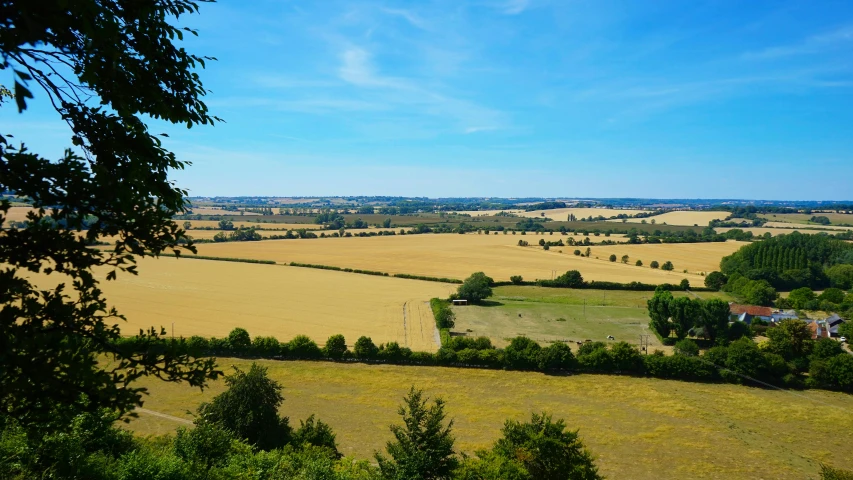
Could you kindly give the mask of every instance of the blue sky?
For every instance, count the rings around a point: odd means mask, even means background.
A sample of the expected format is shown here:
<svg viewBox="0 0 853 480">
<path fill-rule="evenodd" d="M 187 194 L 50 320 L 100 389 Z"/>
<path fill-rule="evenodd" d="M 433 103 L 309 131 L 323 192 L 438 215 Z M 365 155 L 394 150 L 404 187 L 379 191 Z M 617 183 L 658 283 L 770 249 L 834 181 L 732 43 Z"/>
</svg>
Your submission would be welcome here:
<svg viewBox="0 0 853 480">
<path fill-rule="evenodd" d="M 152 130 L 170 133 L 168 146 L 194 165 L 174 178 L 193 195 L 338 195 L 730 198 L 851 200 L 853 191 L 853 1 L 669 1 L 565 0 L 337 1 L 224 0 L 204 7 L 185 23 L 200 30 L 200 37 L 187 43 L 188 50 L 219 58 L 202 73 L 210 109 L 227 123 L 194 129 L 152 123 Z M 69 133 L 43 103 L 39 102 L 21 116 L 8 107 L 0 110 L 0 127 L 41 153 L 55 157 L 69 142 Z"/>
</svg>

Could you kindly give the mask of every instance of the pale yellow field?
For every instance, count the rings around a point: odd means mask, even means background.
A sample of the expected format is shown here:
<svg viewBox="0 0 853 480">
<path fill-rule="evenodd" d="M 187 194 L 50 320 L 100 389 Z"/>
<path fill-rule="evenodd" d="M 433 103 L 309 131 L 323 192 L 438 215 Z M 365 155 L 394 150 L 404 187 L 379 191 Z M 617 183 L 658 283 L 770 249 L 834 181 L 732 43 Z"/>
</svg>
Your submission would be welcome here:
<svg viewBox="0 0 853 480">
<path fill-rule="evenodd" d="M 832 231 L 820 230 L 816 230 L 805 228 L 779 228 L 757 227 L 749 227 L 747 228 L 740 228 L 741 230 L 750 231 L 756 236 L 761 236 L 768 232 L 773 236 L 789 234 L 795 231 L 805 234 L 833 233 Z M 724 233 L 735 228 L 725 227 L 727 228 L 716 228 L 715 230 L 719 233 Z M 791 223 L 786 225 L 792 225 Z"/>
<path fill-rule="evenodd" d="M 261 229 L 274 230 L 285 230 L 307 229 L 311 230 L 320 228 L 323 226 L 313 223 L 300 224 L 290 223 L 271 223 L 240 221 L 236 221 L 231 223 L 236 227 L 253 227 Z M 218 228 L 220 221 L 200 220 L 190 220 L 191 225 L 195 228 Z M 183 225 L 183 220 L 177 220 L 178 225 Z"/>
<path fill-rule="evenodd" d="M 588 279 L 620 282 L 677 283 L 683 278 L 688 278 L 695 286 L 703 281 L 699 275 L 655 270 L 577 257 L 571 253 L 576 247 L 552 247 L 549 252 L 538 248 L 525 248 L 517 246 L 518 240 L 526 240 L 533 246 L 542 238 L 553 241 L 568 236 L 554 235 L 478 235 L 426 234 L 367 238 L 340 238 L 293 240 L 272 240 L 260 242 L 236 242 L 198 245 L 199 255 L 271 260 L 282 263 L 294 262 L 319 264 L 388 272 L 464 279 L 473 272 L 482 271 L 499 281 L 507 281 L 511 275 L 520 275 L 529 280 L 551 278 L 553 272 L 559 274 L 572 269 L 578 270 Z M 662 252 L 673 244 L 660 246 Z M 600 241 L 606 237 L 591 237 Z"/>
<path fill-rule="evenodd" d="M 608 218 L 621 214 L 632 215 L 647 212 L 647 210 L 621 209 L 589 208 L 559 208 L 561 209 L 538 210 L 526 212 L 518 212 L 519 216 L 534 218 L 544 218 L 550 218 L 556 221 L 566 221 L 569 214 L 574 214 L 578 220 L 591 216 L 595 218 L 601 216 Z"/>
<path fill-rule="evenodd" d="M 239 211 L 229 210 L 225 210 L 221 208 L 217 207 L 196 207 L 192 209 L 192 213 L 202 215 L 239 215 L 242 213 Z M 243 212 L 243 215 L 260 215 L 260 214 L 252 212 Z"/>
<path fill-rule="evenodd" d="M 234 231 L 212 230 L 188 230 L 188 235 L 194 239 L 213 239 L 216 234 L 221 233 L 229 234 Z M 272 235 L 282 235 L 286 233 L 286 231 L 260 229 L 256 231 L 263 237 L 266 238 Z"/>
<path fill-rule="evenodd" d="M 630 218 L 626 222 L 637 223 L 641 223 L 644 219 L 648 224 L 654 219 L 657 224 L 689 226 L 697 225 L 701 227 L 707 226 L 710 221 L 717 219 L 722 220 L 728 218 L 730 212 L 718 211 L 672 211 L 659 215 L 646 218 Z M 610 220 L 620 222 L 623 220 Z"/>
<path fill-rule="evenodd" d="M 591 261 L 598 257 L 599 261 L 608 262 L 611 254 L 616 255 L 619 264 L 623 255 L 629 255 L 629 265 L 637 269 L 649 269 L 650 261 L 657 260 L 661 266 L 666 261 L 670 261 L 674 264 L 675 272 L 682 272 L 686 269 L 690 273 L 697 274 L 719 270 L 720 260 L 725 256 L 730 255 L 749 242 L 726 241 L 728 242 L 710 242 L 700 243 L 619 245 L 591 246 Z M 637 260 L 643 260 L 644 267 L 633 266 Z M 702 283 L 697 284 L 693 286 L 701 286 Z"/>
<path fill-rule="evenodd" d="M 434 321 L 427 302 L 433 297 L 446 297 L 454 290 L 454 285 L 294 267 L 164 257 L 160 259 L 144 259 L 139 262 L 139 275 L 120 274 L 117 281 L 101 282 L 105 296 L 129 320 L 119 325 L 124 333 L 132 334 L 143 328 L 164 326 L 171 334 L 172 322 L 176 336 L 202 335 L 224 337 L 235 327 L 245 327 L 252 336 L 269 335 L 286 342 L 298 334 L 306 334 L 322 345 L 333 334 L 343 334 L 351 346 L 362 335 L 370 336 L 378 344 L 394 340 L 415 350 L 436 350 Z M 47 278 L 55 281 L 59 276 L 53 275 Z"/>
<path fill-rule="evenodd" d="M 765 223 L 765 227 L 778 228 L 791 230 L 792 229 L 802 230 L 815 229 L 822 229 L 846 231 L 851 229 L 851 227 L 832 225 L 810 225 L 782 222 L 769 222 Z"/>
<path fill-rule="evenodd" d="M 491 210 L 469 211 L 458 211 L 453 213 L 464 214 L 469 215 L 473 217 L 480 216 L 491 216 L 501 212 L 518 214 L 521 213 L 525 213 L 521 210 L 513 209 L 507 209 L 503 210 Z"/>
<path fill-rule="evenodd" d="M 29 207 L 10 207 L 6 217 L 6 222 L 17 221 L 25 221 L 27 213 L 35 209 Z"/>
</svg>

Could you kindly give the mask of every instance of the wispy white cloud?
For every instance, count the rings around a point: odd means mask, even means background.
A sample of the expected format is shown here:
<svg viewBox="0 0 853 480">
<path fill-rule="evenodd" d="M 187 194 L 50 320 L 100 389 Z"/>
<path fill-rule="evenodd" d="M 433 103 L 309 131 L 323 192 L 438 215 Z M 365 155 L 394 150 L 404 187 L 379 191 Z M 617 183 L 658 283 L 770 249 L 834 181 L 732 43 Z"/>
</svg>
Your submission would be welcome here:
<svg viewBox="0 0 853 480">
<path fill-rule="evenodd" d="M 508 15 L 516 15 L 521 13 L 526 10 L 529 6 L 531 0 L 508 0 L 502 4 L 500 8 L 502 12 Z"/>
<path fill-rule="evenodd" d="M 853 25 L 849 25 L 834 30 L 812 36 L 798 43 L 787 45 L 782 45 L 770 47 L 761 50 L 746 52 L 741 57 L 746 60 L 771 60 L 794 56 L 817 54 L 826 52 L 834 49 L 843 44 L 847 45 L 853 43 Z"/>
<path fill-rule="evenodd" d="M 351 84 L 362 87 L 386 87 L 400 89 L 406 89 L 409 87 L 403 82 L 394 78 L 378 76 L 374 71 L 371 61 L 370 55 L 366 50 L 356 47 L 346 47 L 341 55 L 341 65 L 339 69 L 339 75 L 341 79 Z"/>
<path fill-rule="evenodd" d="M 403 9 L 399 9 L 383 8 L 382 11 L 389 15 L 396 16 L 400 17 L 404 19 L 413 26 L 420 29 L 425 30 L 430 30 L 429 25 L 424 19 L 408 10 Z"/>
</svg>

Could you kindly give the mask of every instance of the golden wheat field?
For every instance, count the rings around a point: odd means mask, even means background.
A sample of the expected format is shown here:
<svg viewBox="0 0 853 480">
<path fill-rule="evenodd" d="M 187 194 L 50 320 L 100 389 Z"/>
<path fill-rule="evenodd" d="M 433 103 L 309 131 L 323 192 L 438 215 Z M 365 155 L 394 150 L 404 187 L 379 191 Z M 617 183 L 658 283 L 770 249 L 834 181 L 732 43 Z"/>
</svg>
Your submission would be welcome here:
<svg viewBox="0 0 853 480">
<path fill-rule="evenodd" d="M 771 236 L 775 236 L 789 234 L 795 231 L 805 234 L 835 233 L 833 231 L 809 229 L 810 228 L 796 228 L 752 227 L 738 227 L 738 229 L 751 232 L 756 236 L 762 236 L 766 233 L 770 233 Z M 724 233 L 735 228 L 729 227 L 724 228 L 716 228 L 715 230 L 719 233 Z"/>
<path fill-rule="evenodd" d="M 33 210 L 35 210 L 30 207 L 14 206 L 10 207 L 6 216 L 6 222 L 19 221 L 25 221 L 27 213 Z"/>
<path fill-rule="evenodd" d="M 192 214 L 205 215 L 239 215 L 242 213 L 240 211 L 228 210 L 223 209 L 219 207 L 192 207 Z M 254 215 L 260 215 L 259 213 L 243 211 L 242 214 L 251 216 Z"/>
<path fill-rule="evenodd" d="M 601 216 L 608 218 L 621 214 L 630 215 L 647 212 L 647 210 L 621 209 L 589 208 L 560 208 L 558 209 L 538 210 L 525 212 L 523 211 L 516 213 L 520 216 L 534 218 L 550 218 L 556 221 L 567 221 L 568 214 L 574 214 L 578 220 L 591 216 L 595 218 Z"/>
<path fill-rule="evenodd" d="M 690 273 L 697 274 L 710 272 L 719 269 L 720 260 L 725 256 L 730 255 L 749 242 L 728 241 L 723 242 L 686 243 L 676 244 L 646 244 L 630 245 L 626 244 L 616 245 L 594 246 L 590 247 L 592 260 L 598 257 L 599 261 L 609 262 L 610 255 L 617 255 L 616 263 L 621 263 L 622 255 L 629 255 L 628 264 L 634 266 L 637 260 L 641 260 L 644 266 L 635 268 L 649 268 L 650 261 L 657 260 L 661 266 L 668 260 L 674 264 L 675 272 L 682 272 L 686 269 Z"/>
<path fill-rule="evenodd" d="M 260 242 L 237 242 L 198 245 L 199 255 L 269 260 L 284 263 L 292 262 L 318 264 L 387 272 L 464 279 L 473 272 L 482 271 L 499 281 L 505 281 L 514 275 L 520 275 L 529 280 L 542 279 L 574 269 L 579 270 L 586 279 L 620 282 L 677 283 L 685 277 L 695 286 L 704 282 L 700 275 L 668 272 L 579 257 L 571 254 L 576 247 L 553 247 L 548 251 L 538 248 L 516 246 L 519 240 L 524 240 L 535 246 L 541 238 L 551 241 L 569 238 L 561 235 L 483 235 L 425 234 L 366 238 L 338 238 L 291 240 L 272 240 Z M 662 252 L 673 244 L 658 245 Z M 599 240 L 606 238 L 602 236 L 592 238 Z M 611 235 L 611 239 L 621 238 Z"/>
<path fill-rule="evenodd" d="M 810 225 L 777 221 L 776 221 L 774 222 L 768 222 L 763 226 L 773 228 L 786 229 L 790 231 L 794 229 L 802 231 L 803 230 L 813 229 L 846 231 L 851 229 L 852 227 L 835 225 L 824 225 L 810 224 Z"/>
<path fill-rule="evenodd" d="M 377 343 L 396 341 L 415 350 L 431 351 L 436 349 L 434 319 L 427 303 L 431 297 L 448 297 L 454 285 L 285 266 L 165 257 L 139 260 L 139 275 L 119 274 L 118 280 L 101 283 L 105 296 L 129 321 L 118 323 L 124 333 L 133 334 L 151 326 L 164 327 L 171 333 L 173 322 L 175 336 L 225 336 L 235 327 L 244 327 L 253 335 L 273 336 L 286 342 L 298 334 L 306 334 L 322 345 L 331 334 L 343 334 L 351 345 L 361 335 L 370 336 Z M 52 274 L 48 279 L 55 282 L 59 277 Z"/>
<path fill-rule="evenodd" d="M 277 230 L 316 229 L 320 228 L 323 226 L 313 223 L 298 224 L 292 223 L 269 223 L 254 221 L 232 221 L 233 225 L 237 228 L 250 228 L 252 227 L 260 229 Z M 189 220 L 193 228 L 219 228 L 219 221 L 207 220 Z M 182 226 L 185 221 L 179 221 L 176 222 Z M 195 230 L 190 230 L 191 235 Z"/>
<path fill-rule="evenodd" d="M 644 218 L 629 218 L 626 222 L 633 223 L 640 223 L 644 221 L 650 223 L 654 220 L 658 224 L 689 226 L 697 225 L 701 227 L 708 226 L 709 222 L 717 219 L 722 220 L 728 218 L 730 212 L 720 211 L 671 211 L 663 214 Z M 610 220 L 620 222 L 623 220 Z"/>
<path fill-rule="evenodd" d="M 853 457 L 845 453 L 853 442 L 853 395 L 815 390 L 791 392 L 723 384 L 708 384 L 603 375 L 551 376 L 537 373 L 491 370 L 300 362 L 259 361 L 284 388 L 281 413 L 290 417 L 292 425 L 314 413 L 333 428 L 342 453 L 368 459 L 392 437 L 387 425 L 401 423 L 395 409 L 411 385 L 424 389 L 427 395 L 444 398 L 448 419 L 453 419 L 457 451 L 470 453 L 495 442 L 505 419 L 528 420 L 531 412 L 545 411 L 565 420 L 569 429 L 577 429 L 606 478 L 652 480 L 679 479 L 815 479 L 821 462 L 840 468 L 853 468 Z M 146 396 L 144 408 L 187 419 L 202 401 L 207 401 L 224 390 L 224 381 L 216 381 L 205 391 L 146 378 L 142 383 L 150 387 L 150 396 Z M 144 413 L 128 427 L 141 434 L 171 433 L 182 424 Z M 232 364 L 246 370 L 252 362 L 224 357 L 218 364 L 226 371 Z"/>
</svg>

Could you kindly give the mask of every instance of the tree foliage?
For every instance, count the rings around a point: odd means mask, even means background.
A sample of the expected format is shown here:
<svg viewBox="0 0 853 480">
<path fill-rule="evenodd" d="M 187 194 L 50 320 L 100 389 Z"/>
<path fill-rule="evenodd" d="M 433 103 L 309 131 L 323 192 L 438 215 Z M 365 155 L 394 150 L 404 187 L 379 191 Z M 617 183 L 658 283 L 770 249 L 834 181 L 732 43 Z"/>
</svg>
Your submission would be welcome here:
<svg viewBox="0 0 853 480">
<path fill-rule="evenodd" d="M 492 289 L 493 279 L 487 276 L 482 272 L 477 272 L 469 276 L 458 289 L 457 294 L 458 298 L 465 299 L 473 303 L 477 303 L 486 298 L 492 296 Z"/>
<path fill-rule="evenodd" d="M 263 450 L 269 450 L 283 446 L 290 441 L 291 432 L 288 417 L 279 417 L 278 409 L 284 399 L 281 393 L 281 385 L 268 377 L 266 368 L 253 363 L 247 373 L 234 366 L 235 373 L 224 378 L 229 389 L 215 397 L 210 403 L 204 403 L 199 407 L 197 423 L 211 422 L 228 430 L 238 437 Z"/>
<path fill-rule="evenodd" d="M 168 381 L 185 381 L 197 387 L 218 375 L 211 360 L 198 360 L 171 349 L 155 348 L 161 328 L 141 332 L 141 339 L 125 348 L 113 348 L 122 316 L 107 303 L 92 272 L 96 267 L 108 270 L 107 281 L 115 278 L 118 272 L 136 273 L 134 257 L 156 255 L 169 249 L 180 254 L 179 245 L 186 242 L 185 233 L 171 218 L 185 209 L 185 191 L 173 185 L 167 175 L 186 166 L 145 126 L 145 117 L 190 126 L 217 122 L 200 98 L 207 94 L 196 71 L 210 59 L 191 54 L 178 44 L 184 34 L 197 32 L 175 26 L 175 18 L 198 12 L 198 1 L 178 0 L 168 2 L 44 1 L 6 1 L 0 23 L 0 68 L 13 73 L 15 102 L 19 114 L 27 109 L 29 99 L 42 95 L 70 128 L 72 146 L 59 158 L 47 159 L 12 140 L 11 132 L 0 133 L 0 190 L 30 199 L 35 209 L 23 224 L 6 229 L 0 239 L 0 300 L 0 393 L 0 411 L 30 426 L 47 426 L 84 408 L 92 412 L 103 406 L 125 412 L 140 404 L 144 389 L 132 385 L 140 376 L 153 375 Z M 60 276 L 54 287 L 41 290 L 26 278 L 36 273 Z M 116 239 L 111 250 L 92 249 L 88 246 L 105 237 Z M 0 226 L 7 227 L 9 200 L 0 201 Z"/>
<path fill-rule="evenodd" d="M 395 439 L 387 443 L 386 448 L 389 458 L 377 453 L 376 458 L 384 478 L 396 480 L 425 479 L 447 479 L 458 465 L 458 460 L 453 449 L 454 439 L 451 432 L 453 421 L 445 422 L 444 403 L 443 399 L 436 399 L 429 405 L 429 398 L 424 397 L 423 392 L 412 387 L 398 410 L 398 414 L 402 417 L 403 425 L 394 425 L 390 427 Z"/>
</svg>

